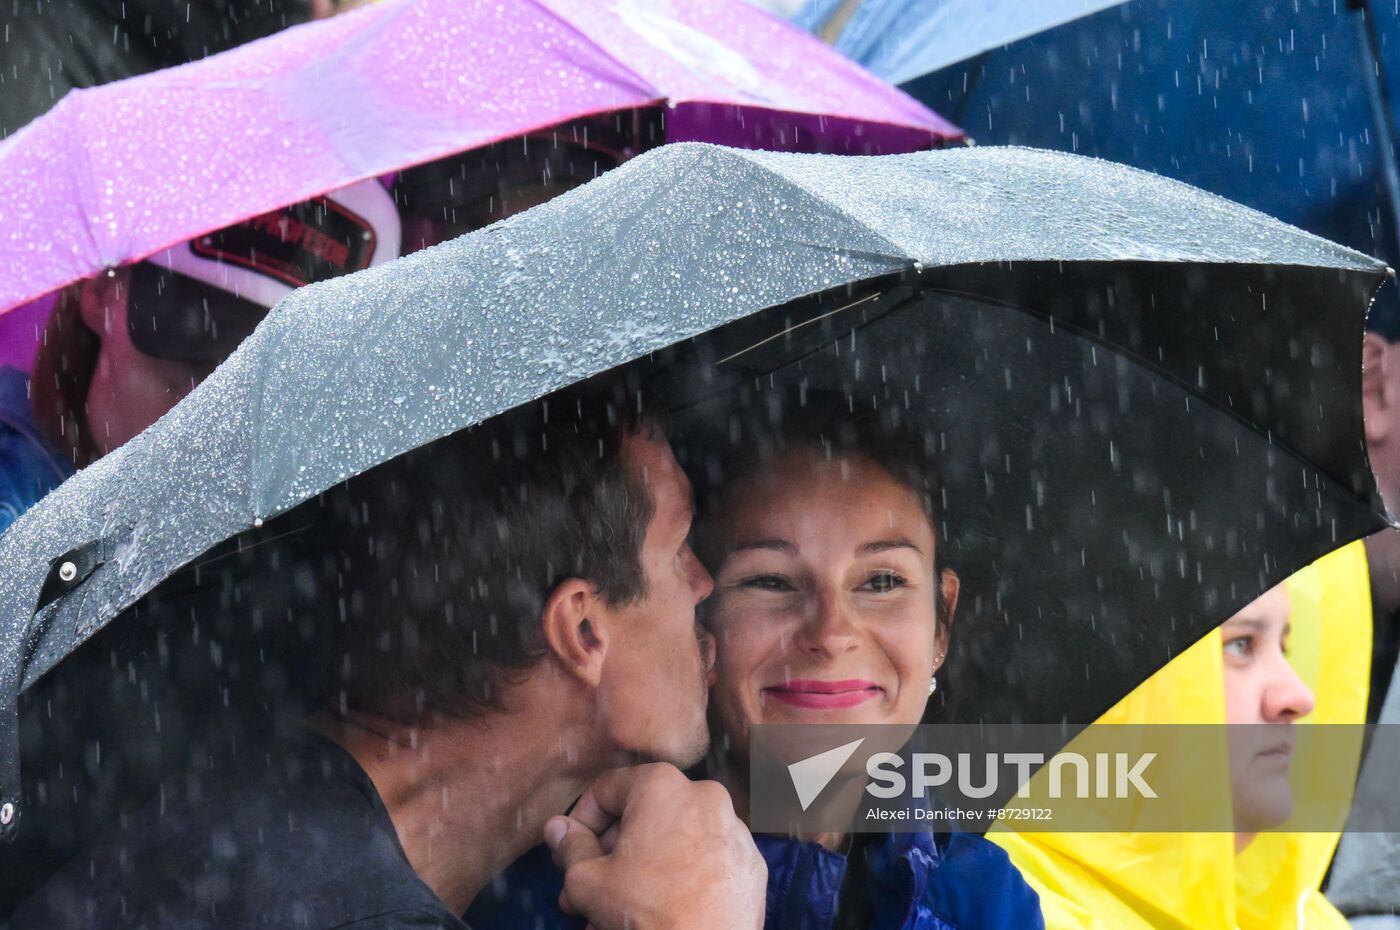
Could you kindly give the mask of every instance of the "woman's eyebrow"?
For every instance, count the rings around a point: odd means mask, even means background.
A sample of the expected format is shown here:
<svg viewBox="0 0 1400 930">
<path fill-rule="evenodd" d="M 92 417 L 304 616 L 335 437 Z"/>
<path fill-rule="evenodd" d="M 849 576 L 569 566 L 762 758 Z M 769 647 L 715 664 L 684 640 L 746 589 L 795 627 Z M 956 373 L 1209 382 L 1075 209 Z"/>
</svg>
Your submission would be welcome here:
<svg viewBox="0 0 1400 930">
<path fill-rule="evenodd" d="M 1266 621 L 1260 618 L 1244 616 L 1237 616 L 1228 619 L 1221 624 L 1222 627 L 1245 627 L 1255 631 L 1263 630 L 1267 625 Z"/>
<path fill-rule="evenodd" d="M 874 554 L 898 548 L 908 548 L 922 555 L 922 551 L 915 543 L 905 538 L 901 537 L 889 539 L 867 542 L 858 547 L 856 551 L 858 555 L 865 555 Z"/>
<path fill-rule="evenodd" d="M 742 541 L 733 545 L 732 551 L 765 550 L 774 550 L 795 555 L 798 551 L 798 547 L 789 541 L 778 538 L 770 538 L 751 541 Z"/>
</svg>

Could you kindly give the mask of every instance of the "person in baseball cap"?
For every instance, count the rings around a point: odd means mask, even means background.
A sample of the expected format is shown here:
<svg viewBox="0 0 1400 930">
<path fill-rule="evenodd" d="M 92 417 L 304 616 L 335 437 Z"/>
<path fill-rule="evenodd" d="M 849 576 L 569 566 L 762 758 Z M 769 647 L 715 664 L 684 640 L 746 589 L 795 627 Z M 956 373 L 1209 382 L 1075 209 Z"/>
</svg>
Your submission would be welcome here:
<svg viewBox="0 0 1400 930">
<path fill-rule="evenodd" d="M 160 418 L 235 350 L 279 299 L 298 287 L 379 265 L 399 256 L 402 244 L 399 212 L 384 180 L 369 179 L 336 191 L 257 216 L 184 242 L 140 262 L 71 286 L 60 297 L 35 361 L 31 399 L 36 424 L 78 469 L 110 452 Z"/>
<path fill-rule="evenodd" d="M 587 117 L 370 179 L 209 232 L 140 261 L 63 290 L 43 333 L 28 385 L 28 412 L 44 456 L 66 469 L 83 467 L 123 444 L 168 411 L 238 347 L 279 299 L 297 287 L 365 269 L 503 220 L 589 181 L 663 138 L 659 112 L 643 109 Z M 71 472 L 56 476 L 11 456 L 27 490 L 5 512 L 4 483 L 0 480 L 0 530 L 8 511 L 11 520 Z"/>
</svg>

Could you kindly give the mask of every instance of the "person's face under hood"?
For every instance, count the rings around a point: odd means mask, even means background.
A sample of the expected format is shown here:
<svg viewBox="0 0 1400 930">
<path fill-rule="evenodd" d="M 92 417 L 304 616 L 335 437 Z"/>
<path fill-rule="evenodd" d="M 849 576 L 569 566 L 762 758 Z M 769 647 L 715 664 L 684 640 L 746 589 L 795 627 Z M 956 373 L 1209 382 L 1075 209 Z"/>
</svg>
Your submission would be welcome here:
<svg viewBox="0 0 1400 930">
<path fill-rule="evenodd" d="M 1221 627 L 1226 722 L 1231 725 L 1229 740 L 1232 794 L 1236 828 L 1243 846 L 1257 831 L 1282 824 L 1293 810 L 1293 793 L 1288 778 L 1293 756 L 1294 734 L 1290 725 L 1312 711 L 1315 698 L 1289 663 L 1285 654 L 1291 604 L 1286 588 L 1280 583 L 1227 620 Z"/>
</svg>

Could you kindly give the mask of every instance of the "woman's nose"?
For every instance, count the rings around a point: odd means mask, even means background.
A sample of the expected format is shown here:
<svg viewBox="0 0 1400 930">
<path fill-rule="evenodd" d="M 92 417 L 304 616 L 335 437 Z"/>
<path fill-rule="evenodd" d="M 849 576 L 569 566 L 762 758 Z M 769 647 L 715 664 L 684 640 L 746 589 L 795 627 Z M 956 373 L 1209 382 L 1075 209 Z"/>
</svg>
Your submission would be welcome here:
<svg viewBox="0 0 1400 930">
<path fill-rule="evenodd" d="M 1284 656 L 1280 655 L 1274 659 L 1276 664 L 1269 682 L 1264 691 L 1262 712 L 1266 722 L 1274 723 L 1289 722 L 1304 717 L 1316 707 L 1314 695 Z"/>
<path fill-rule="evenodd" d="M 796 643 L 805 650 L 833 655 L 850 650 L 856 643 L 856 626 L 843 599 L 837 593 L 817 591 L 812 594 L 808 615 L 797 634 Z"/>
</svg>

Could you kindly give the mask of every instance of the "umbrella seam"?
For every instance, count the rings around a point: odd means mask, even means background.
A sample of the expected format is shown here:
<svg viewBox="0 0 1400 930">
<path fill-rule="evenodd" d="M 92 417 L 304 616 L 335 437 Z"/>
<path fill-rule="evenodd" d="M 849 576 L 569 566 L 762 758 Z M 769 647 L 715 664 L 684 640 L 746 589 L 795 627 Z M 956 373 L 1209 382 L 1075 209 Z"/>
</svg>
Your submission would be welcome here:
<svg viewBox="0 0 1400 930">
<path fill-rule="evenodd" d="M 1385 262 L 1357 250 L 1317 235 L 1290 223 L 1253 208 L 1178 179 L 1124 163 L 1112 161 L 1094 156 L 1081 156 L 1050 149 L 1040 149 L 1029 146 L 1011 145 L 981 147 L 980 151 L 1001 150 L 1036 153 L 1043 156 L 1048 155 L 1062 161 L 1085 157 L 1092 161 L 1122 169 L 1129 173 L 1150 177 L 1157 183 L 1166 182 L 1174 188 L 1203 198 L 1218 215 L 1245 213 L 1263 225 L 1281 226 L 1308 242 L 1326 247 L 1328 251 L 1364 260 L 1369 267 L 1359 269 L 1354 265 L 1320 265 L 1316 267 L 1333 267 L 1345 270 L 1380 270 L 1388 268 Z M 1176 261 L 1203 261 L 1197 258 L 1181 258 Z M 1254 264 L 1273 263 L 1254 260 Z M 1209 263 L 1223 263 L 1218 258 Z M 1236 257 L 1233 262 L 1244 263 Z"/>
<path fill-rule="evenodd" d="M 803 184 L 786 173 L 782 173 L 763 163 L 763 159 L 753 157 L 751 150 L 732 150 L 749 163 L 791 187 L 810 196 L 857 225 L 893 250 L 888 256 L 875 252 L 869 253 L 885 258 L 893 259 L 912 264 L 917 261 L 909 249 L 904 249 L 895 241 L 873 229 L 868 222 L 820 191 Z M 705 147 L 707 157 L 712 157 L 713 151 L 722 147 L 702 143 L 696 143 Z"/>
<path fill-rule="evenodd" d="M 86 184 L 76 192 L 80 207 L 85 207 L 83 217 L 83 228 L 94 251 L 105 265 L 107 261 L 107 253 L 100 242 L 91 221 L 94 205 L 84 203 L 86 192 L 94 187 L 95 181 L 91 155 L 84 131 L 83 138 L 77 139 L 77 146 L 82 155 L 81 162 Z M 82 90 L 77 90 L 71 94 L 75 117 L 80 126 L 85 126 L 87 108 L 84 101 L 91 95 L 84 94 Z M 86 276 L 69 283 L 88 279 Z"/>
<path fill-rule="evenodd" d="M 92 206 L 84 202 L 86 192 L 94 187 L 94 176 L 89 148 L 84 135 L 76 140 L 71 139 L 71 130 L 67 135 L 81 153 L 81 167 L 86 184 L 76 188 L 75 195 L 82 213 L 82 229 L 92 250 L 105 264 L 107 257 L 99 242 L 91 221 L 93 213 Z M 0 306 L 0 317 L 11 310 L 56 293 L 72 285 L 93 277 L 95 273 L 88 273 L 67 279 L 59 285 Z M 87 108 L 85 102 L 91 95 L 91 89 L 78 88 L 68 92 L 51 113 L 59 113 L 62 106 L 74 110 L 76 120 L 81 126 Z M 19 151 L 16 141 L 26 133 L 33 133 L 37 124 L 37 119 L 9 137 L 0 146 L 0 160 L 12 151 Z"/>
<path fill-rule="evenodd" d="M 267 346 L 281 346 L 284 341 L 282 327 L 274 325 L 274 315 L 286 315 L 289 301 L 284 298 L 268 315 L 236 351 L 244 351 L 245 346 L 250 354 L 260 345 L 266 347 L 258 352 L 256 369 L 249 371 L 250 418 L 251 440 L 248 445 L 248 474 L 246 507 L 249 523 L 265 516 L 259 513 L 259 503 L 265 496 L 255 477 L 257 464 L 262 460 L 261 451 L 264 445 L 263 411 L 273 353 Z M 255 343 L 259 331 L 264 331 L 260 343 Z M 298 503 L 303 503 L 315 495 L 307 495 Z M 304 293 L 315 285 L 300 289 Z"/>
<path fill-rule="evenodd" d="M 902 89 L 889 83 L 866 67 L 848 56 L 839 54 L 831 66 L 843 68 L 850 77 L 875 86 L 867 88 L 871 91 L 893 89 L 909 123 L 897 123 L 889 119 L 871 119 L 858 113 L 836 114 L 827 109 L 795 108 L 774 102 L 756 100 L 744 105 L 780 111 L 878 125 L 902 126 L 915 129 L 927 134 L 934 139 L 952 141 L 967 137 L 962 127 L 949 121 Z M 547 0 L 530 0 L 535 6 L 548 12 L 550 16 L 563 22 L 632 75 L 640 79 L 608 45 L 567 20 L 548 6 Z M 758 12 L 779 23 L 790 26 L 790 23 L 759 8 Z M 685 103 L 704 102 L 699 98 L 685 97 L 679 99 Z M 667 91 L 665 96 L 668 101 L 676 98 Z M 814 38 L 805 32 L 801 32 L 802 38 Z M 831 48 L 827 43 L 818 42 L 824 48 Z M 648 81 L 648 86 L 655 87 L 654 82 Z M 726 104 L 734 101 L 719 101 Z"/>
<path fill-rule="evenodd" d="M 250 424 L 252 435 L 248 448 L 247 474 L 251 477 L 247 484 L 247 495 L 245 506 L 251 520 L 256 520 L 259 516 L 257 502 L 260 496 L 256 483 L 256 466 L 261 457 L 260 452 L 263 443 L 262 412 L 267 380 L 265 370 L 270 353 L 260 356 L 260 363 L 257 367 L 255 378 L 250 371 L 251 386 L 249 392 L 251 396 Z M 272 312 L 259 324 L 259 328 L 263 328 Z M 273 342 L 274 338 L 270 333 L 263 338 L 269 342 Z M 252 342 L 251 336 L 245 342 Z"/>
<path fill-rule="evenodd" d="M 1243 212 L 1263 226 L 1283 227 L 1309 244 L 1323 246 L 1330 256 L 1307 267 L 1378 273 L 1388 268 L 1383 261 L 1314 234 L 1254 209 L 1172 178 L 1129 165 L 1098 158 L 1024 146 L 986 146 L 977 148 L 976 152 L 1015 151 L 1065 161 L 1084 159 L 1151 178 L 1154 184 L 1165 182 L 1194 196 L 1202 195 L 1217 215 L 1227 216 Z M 1041 257 L 1009 259 L 1004 256 L 982 259 L 969 258 L 952 264 L 970 264 L 982 261 L 1040 261 L 1131 260 L 1167 262 L 1199 262 L 1211 264 L 1279 264 L 1268 259 L 1235 257 L 1231 258 L 1186 256 L 1164 259 L 1147 256 L 1119 255 L 1112 259 L 1087 259 L 1082 256 Z M 820 192 L 792 177 L 762 163 L 769 152 L 736 149 L 738 154 L 789 182 L 792 186 L 810 193 L 840 212 L 865 226 L 865 222 Z M 925 151 L 885 156 L 895 158 L 935 154 Z M 906 249 L 905 259 L 912 261 L 918 260 Z M 949 155 L 966 154 L 955 149 L 947 150 Z M 1262 228 L 1255 228 L 1255 234 L 1272 232 Z M 886 237 L 881 237 L 893 245 L 899 245 Z"/>
<path fill-rule="evenodd" d="M 665 102 L 669 105 L 673 98 L 668 89 L 657 87 L 656 83 L 645 78 L 627 64 L 615 53 L 592 35 L 584 31 L 576 24 L 569 21 L 542 0 L 530 0 L 531 4 L 543 12 L 570 32 L 586 42 L 589 46 L 601 53 L 638 83 L 642 91 L 661 92 Z"/>
</svg>

